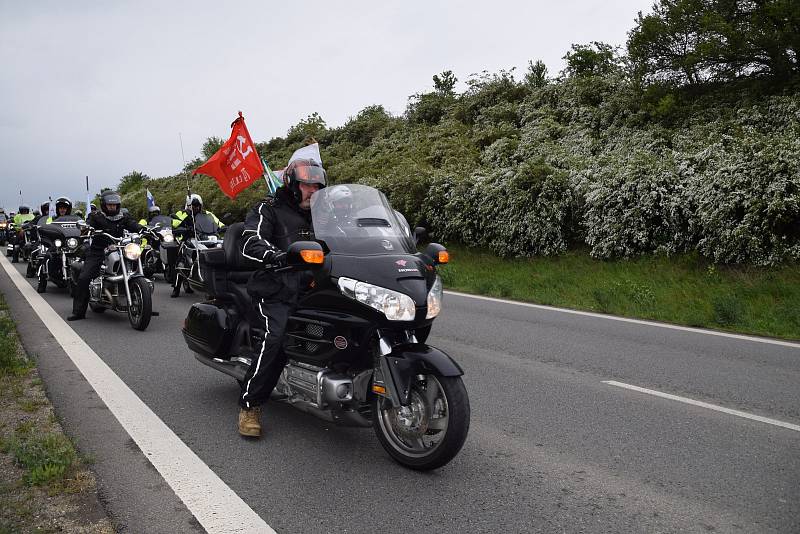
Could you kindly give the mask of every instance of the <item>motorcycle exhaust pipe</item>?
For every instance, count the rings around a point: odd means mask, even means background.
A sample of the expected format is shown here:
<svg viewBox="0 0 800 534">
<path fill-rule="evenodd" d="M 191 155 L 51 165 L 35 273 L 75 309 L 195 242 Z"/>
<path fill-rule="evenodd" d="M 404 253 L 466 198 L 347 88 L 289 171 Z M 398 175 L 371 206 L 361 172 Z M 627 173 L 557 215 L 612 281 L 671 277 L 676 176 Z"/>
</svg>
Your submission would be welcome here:
<svg viewBox="0 0 800 534">
<path fill-rule="evenodd" d="M 231 376 L 241 382 L 243 382 L 248 369 L 248 367 L 238 362 L 231 362 L 223 360 L 218 360 L 195 352 L 194 355 L 197 360 L 207 366 Z"/>
</svg>

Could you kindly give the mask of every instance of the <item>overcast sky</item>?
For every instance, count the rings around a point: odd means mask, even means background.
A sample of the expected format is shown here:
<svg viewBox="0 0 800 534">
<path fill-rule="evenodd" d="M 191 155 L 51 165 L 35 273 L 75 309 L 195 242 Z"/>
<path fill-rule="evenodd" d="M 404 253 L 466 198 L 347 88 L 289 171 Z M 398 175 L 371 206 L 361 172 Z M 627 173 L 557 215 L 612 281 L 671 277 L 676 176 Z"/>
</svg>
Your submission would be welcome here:
<svg viewBox="0 0 800 534">
<path fill-rule="evenodd" d="M 174 174 L 183 168 L 179 132 L 187 161 L 198 155 L 207 136 L 229 137 L 231 122 L 242 109 L 252 138 L 258 142 L 285 135 L 289 127 L 316 111 L 334 128 L 368 105 L 380 104 L 393 114 L 402 114 L 410 95 L 432 89 L 432 75 L 451 69 L 459 80 L 459 92 L 472 73 L 514 68 L 518 78 L 524 75 L 529 60 L 543 59 L 552 75 L 559 72 L 571 44 L 601 41 L 622 46 L 639 10 L 649 12 L 651 0 L 575 0 L 547 1 L 476 0 L 445 2 L 306 1 L 302 2 L 241 1 L 131 2 L 29 1 L 0 1 L 0 205 L 15 211 L 22 188 L 25 203 L 33 205 L 66 194 L 76 200 L 84 198 L 84 176 L 89 175 L 92 192 L 118 184 L 120 177 L 135 169 L 154 177 Z"/>
</svg>

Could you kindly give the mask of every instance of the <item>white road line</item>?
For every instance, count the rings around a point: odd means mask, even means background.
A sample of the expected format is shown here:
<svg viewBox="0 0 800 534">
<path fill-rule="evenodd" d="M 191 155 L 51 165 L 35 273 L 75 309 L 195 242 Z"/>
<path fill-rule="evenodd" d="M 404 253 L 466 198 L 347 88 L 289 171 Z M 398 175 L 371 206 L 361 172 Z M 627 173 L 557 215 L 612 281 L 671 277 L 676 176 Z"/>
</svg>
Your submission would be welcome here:
<svg viewBox="0 0 800 534">
<path fill-rule="evenodd" d="M 777 420 L 719 406 L 679 396 L 661 392 L 632 385 L 615 381 L 602 381 L 606 384 L 639 392 L 684 403 L 713 410 L 781 427 L 800 432 L 800 425 L 793 424 Z"/>
<path fill-rule="evenodd" d="M 582 311 L 508 300 L 469 294 L 448 290 L 444 293 L 464 297 L 506 304 L 510 304 L 538 309 L 611 320 L 656 327 L 735 339 L 739 340 L 783 346 L 794 348 L 800 348 L 800 343 L 736 334 L 721 332 L 712 330 L 674 325 L 656 322 Z"/>
<path fill-rule="evenodd" d="M 4 256 L 0 254 L 0 263 L 16 286 L 73 362 L 145 455 L 208 533 L 271 533 L 275 532 L 188 447 L 171 430 L 103 361 L 26 281 Z"/>
</svg>

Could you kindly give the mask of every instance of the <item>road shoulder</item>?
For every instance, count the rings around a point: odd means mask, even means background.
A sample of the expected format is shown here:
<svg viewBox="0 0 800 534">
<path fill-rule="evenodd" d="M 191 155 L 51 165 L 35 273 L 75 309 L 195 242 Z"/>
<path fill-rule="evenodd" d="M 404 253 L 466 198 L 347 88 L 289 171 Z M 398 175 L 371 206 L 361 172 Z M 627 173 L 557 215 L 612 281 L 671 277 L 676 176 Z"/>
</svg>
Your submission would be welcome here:
<svg viewBox="0 0 800 534">
<path fill-rule="evenodd" d="M 93 469 L 96 474 L 101 499 L 118 532 L 172 532 L 203 531 L 201 526 L 152 465 L 65 353 L 4 271 L 0 268 L 0 290 L 5 296 L 25 351 L 35 359 L 42 379 L 57 416 L 82 455 L 94 458 Z"/>
</svg>

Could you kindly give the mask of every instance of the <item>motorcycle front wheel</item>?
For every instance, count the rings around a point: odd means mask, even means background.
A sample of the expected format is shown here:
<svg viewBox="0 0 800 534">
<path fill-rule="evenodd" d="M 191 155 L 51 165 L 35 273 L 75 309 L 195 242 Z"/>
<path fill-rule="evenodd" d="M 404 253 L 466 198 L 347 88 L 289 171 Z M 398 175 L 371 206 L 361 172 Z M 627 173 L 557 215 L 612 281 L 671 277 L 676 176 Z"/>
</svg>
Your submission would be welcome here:
<svg viewBox="0 0 800 534">
<path fill-rule="evenodd" d="M 412 383 L 407 406 L 393 407 L 388 399 L 376 396 L 373 406 L 373 427 L 377 437 L 384 448 L 395 461 L 409 468 L 422 471 L 434 469 L 445 465 L 457 455 L 466 440 L 470 422 L 470 407 L 466 390 L 460 377 L 445 377 L 429 375 L 418 375 Z"/>
<path fill-rule="evenodd" d="M 152 299 L 149 287 L 145 279 L 141 277 L 130 279 L 129 285 L 131 301 L 128 307 L 128 315 L 131 326 L 135 329 L 142 331 L 146 329 L 151 319 L 152 311 Z"/>
<path fill-rule="evenodd" d="M 32 278 L 36 276 L 36 269 L 32 264 L 31 262 L 28 262 L 26 270 L 26 278 Z"/>
</svg>

